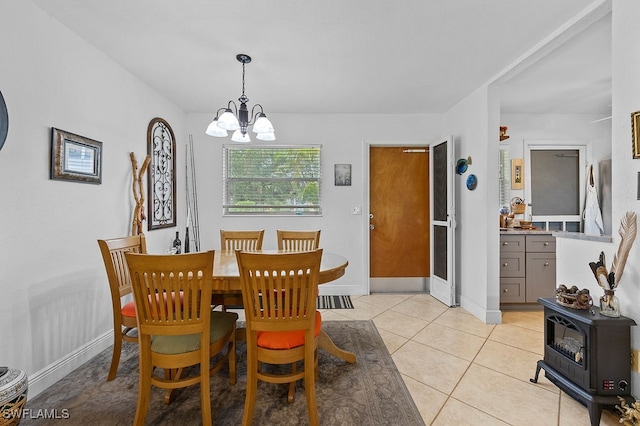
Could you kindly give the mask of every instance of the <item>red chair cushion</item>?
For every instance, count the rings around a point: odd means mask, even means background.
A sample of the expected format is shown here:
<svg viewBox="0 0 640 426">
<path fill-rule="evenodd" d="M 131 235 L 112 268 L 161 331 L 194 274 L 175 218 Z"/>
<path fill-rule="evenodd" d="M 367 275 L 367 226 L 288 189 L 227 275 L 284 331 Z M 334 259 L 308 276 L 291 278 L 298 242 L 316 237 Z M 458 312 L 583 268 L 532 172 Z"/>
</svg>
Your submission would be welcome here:
<svg viewBox="0 0 640 426">
<path fill-rule="evenodd" d="M 271 349 L 290 349 L 304 345 L 304 330 L 295 330 L 297 331 L 281 332 L 257 332 L 257 343 L 259 347 Z M 315 317 L 315 323 L 314 336 L 317 337 L 320 331 L 322 323 L 321 313 L 316 310 Z"/>
<path fill-rule="evenodd" d="M 122 315 L 127 317 L 136 318 L 136 312 L 135 303 L 136 302 L 132 301 L 122 307 L 121 310 Z M 181 290 L 180 295 L 180 304 L 183 305 L 183 293 Z M 172 300 L 175 304 L 175 293 L 172 293 Z M 156 294 L 156 299 L 159 300 L 159 296 L 160 295 Z M 164 302 L 166 305 L 166 295 L 165 298 Z"/>
<path fill-rule="evenodd" d="M 136 312 L 135 303 L 136 302 L 132 301 L 122 307 L 121 311 L 122 315 L 127 317 L 136 318 Z"/>
</svg>

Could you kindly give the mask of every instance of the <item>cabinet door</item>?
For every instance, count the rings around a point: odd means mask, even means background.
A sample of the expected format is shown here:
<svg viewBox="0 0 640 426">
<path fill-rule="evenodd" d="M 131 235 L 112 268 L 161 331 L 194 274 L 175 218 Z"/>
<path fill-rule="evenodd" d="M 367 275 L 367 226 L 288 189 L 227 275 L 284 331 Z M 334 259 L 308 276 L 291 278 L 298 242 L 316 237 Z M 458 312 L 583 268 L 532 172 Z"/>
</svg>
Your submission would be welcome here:
<svg viewBox="0 0 640 426">
<path fill-rule="evenodd" d="M 500 277 L 525 277 L 525 252 L 508 252 L 506 253 L 501 253 L 500 258 Z"/>
<path fill-rule="evenodd" d="M 536 302 L 538 298 L 542 297 L 547 298 L 554 297 L 556 285 L 556 263 L 555 254 L 547 253 L 526 253 L 526 302 L 531 303 Z"/>
<path fill-rule="evenodd" d="M 525 303 L 525 278 L 500 278 L 500 303 Z"/>
</svg>

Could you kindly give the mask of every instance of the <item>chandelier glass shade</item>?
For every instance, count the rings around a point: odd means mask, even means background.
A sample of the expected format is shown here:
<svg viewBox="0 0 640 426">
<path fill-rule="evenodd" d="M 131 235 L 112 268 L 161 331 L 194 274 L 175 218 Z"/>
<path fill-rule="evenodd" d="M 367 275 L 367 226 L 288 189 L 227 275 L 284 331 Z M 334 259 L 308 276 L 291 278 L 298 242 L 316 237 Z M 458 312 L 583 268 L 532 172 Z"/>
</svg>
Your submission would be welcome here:
<svg viewBox="0 0 640 426">
<path fill-rule="evenodd" d="M 242 65 L 242 94 L 238 100 L 240 104 L 239 108 L 233 100 L 230 100 L 226 108 L 220 108 L 217 112 L 213 120 L 208 126 L 205 133 L 211 136 L 218 137 L 224 137 L 228 136 L 228 131 L 233 132 L 231 140 L 235 142 L 241 142 L 245 143 L 251 141 L 248 132 L 249 126 L 252 126 L 252 130 L 256 135 L 256 139 L 264 141 L 271 141 L 275 140 L 275 134 L 273 126 L 265 114 L 261 105 L 257 104 L 252 108 L 250 114 L 247 105 L 249 100 L 245 93 L 245 65 L 251 62 L 251 57 L 245 54 L 239 54 L 235 57 Z"/>
</svg>

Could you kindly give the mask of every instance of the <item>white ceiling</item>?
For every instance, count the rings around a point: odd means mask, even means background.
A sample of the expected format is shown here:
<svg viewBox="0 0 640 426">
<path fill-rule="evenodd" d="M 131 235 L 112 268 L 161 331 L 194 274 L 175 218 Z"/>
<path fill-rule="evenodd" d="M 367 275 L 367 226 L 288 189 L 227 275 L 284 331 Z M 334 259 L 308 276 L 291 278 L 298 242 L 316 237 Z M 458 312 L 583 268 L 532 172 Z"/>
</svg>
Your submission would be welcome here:
<svg viewBox="0 0 640 426">
<path fill-rule="evenodd" d="M 334 0 L 312 1 L 290 0 L 251 1 L 247 0 L 30 0 L 37 6 L 188 112 L 213 112 L 241 94 L 241 65 L 234 59 L 238 52 L 253 56 L 253 62 L 246 66 L 246 90 L 250 106 L 260 102 L 268 113 L 441 113 L 504 69 L 536 44 L 589 5 L 594 0 L 397 0 Z M 611 80 L 610 64 L 611 26 L 609 18 L 589 28 L 527 71 L 509 80 L 503 88 L 502 112 L 610 112 Z"/>
</svg>

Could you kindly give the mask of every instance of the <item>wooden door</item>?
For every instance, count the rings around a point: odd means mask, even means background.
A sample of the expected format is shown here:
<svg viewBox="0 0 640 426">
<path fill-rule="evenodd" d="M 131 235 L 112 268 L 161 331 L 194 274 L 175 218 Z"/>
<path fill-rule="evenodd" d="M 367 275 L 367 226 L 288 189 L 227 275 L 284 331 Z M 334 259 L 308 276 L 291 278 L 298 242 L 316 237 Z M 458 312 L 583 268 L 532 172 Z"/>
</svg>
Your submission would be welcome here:
<svg viewBox="0 0 640 426">
<path fill-rule="evenodd" d="M 427 147 L 414 147 L 370 147 L 370 228 L 370 277 L 428 277 L 430 272 L 430 241 L 429 184 L 429 153 Z"/>
</svg>

